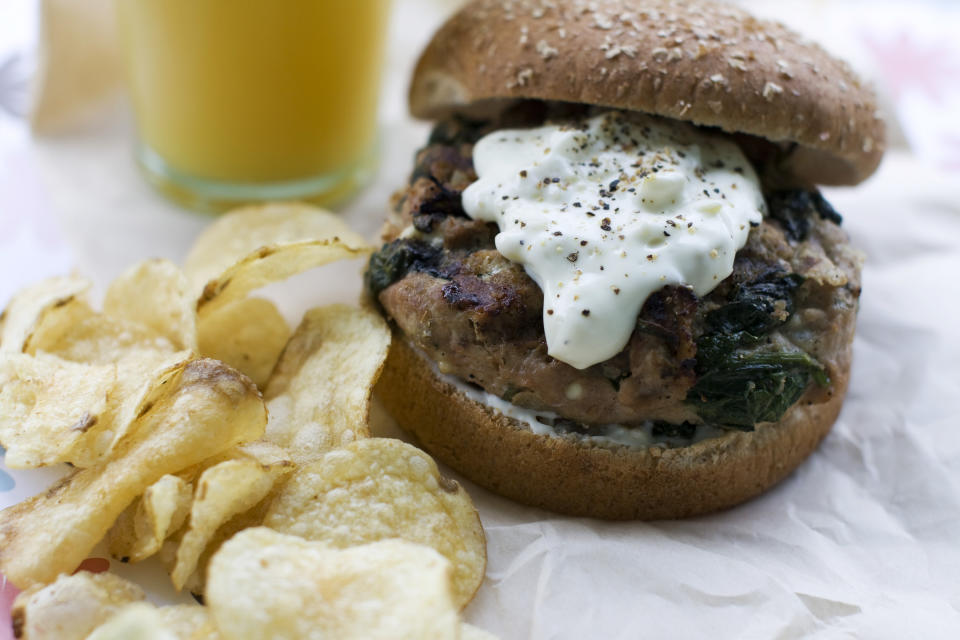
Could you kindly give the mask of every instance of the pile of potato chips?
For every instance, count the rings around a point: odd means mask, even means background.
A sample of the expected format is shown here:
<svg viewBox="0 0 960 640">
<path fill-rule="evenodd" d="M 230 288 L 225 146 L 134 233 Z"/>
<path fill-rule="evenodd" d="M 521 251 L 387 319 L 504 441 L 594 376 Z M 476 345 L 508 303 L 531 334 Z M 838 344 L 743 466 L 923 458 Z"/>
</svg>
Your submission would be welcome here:
<svg viewBox="0 0 960 640">
<path fill-rule="evenodd" d="M 377 313 L 366 306 L 335 305 L 309 310 L 293 334 L 272 302 L 249 295 L 257 288 L 331 261 L 367 255 L 371 248 L 335 216 L 303 205 L 271 205 L 240 210 L 216 220 L 198 239 L 182 270 L 167 260 L 149 260 L 133 266 L 110 285 L 98 312 L 88 299 L 91 283 L 77 276 L 50 279 L 18 292 L 0 318 L 0 438 L 9 468 L 31 468 L 68 462 L 75 470 L 45 493 L 0 512 L 0 572 L 22 590 L 12 613 L 17 637 L 34 639 L 201 638 L 480 638 L 489 636 L 459 621 L 459 614 L 482 582 L 486 559 L 483 532 L 474 506 L 461 486 L 441 476 L 431 457 L 399 440 L 369 437 L 370 396 L 391 342 L 389 329 Z M 168 568 L 174 586 L 204 597 L 205 604 L 154 608 L 139 587 L 114 575 L 73 571 L 103 538 L 114 558 L 135 563 L 156 555 Z"/>
</svg>

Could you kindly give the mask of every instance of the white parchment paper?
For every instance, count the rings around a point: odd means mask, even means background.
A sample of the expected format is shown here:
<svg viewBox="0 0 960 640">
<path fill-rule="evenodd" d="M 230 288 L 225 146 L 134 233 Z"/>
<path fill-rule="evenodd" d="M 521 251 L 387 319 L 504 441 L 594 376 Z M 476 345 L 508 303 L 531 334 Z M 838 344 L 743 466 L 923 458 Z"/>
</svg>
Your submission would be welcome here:
<svg viewBox="0 0 960 640">
<path fill-rule="evenodd" d="M 960 182 L 902 151 L 889 154 L 878 174 L 859 188 L 827 190 L 855 244 L 868 253 L 849 396 L 834 430 L 806 464 L 766 495 L 727 512 L 678 522 L 612 523 L 566 518 L 516 505 L 465 482 L 478 507 L 488 536 L 488 578 L 466 613 L 468 620 L 505 638 L 960 638 L 960 345 Z M 130 118 L 124 106 L 119 105 L 81 133 L 29 143 L 5 159 L 23 178 L 5 183 L 20 190 L 5 202 L 20 202 L 36 220 L 17 229 L 20 267 L 5 273 L 4 297 L 16 286 L 72 265 L 104 285 L 130 263 L 151 255 L 180 260 L 207 219 L 177 209 L 155 196 L 139 177 L 131 161 Z M 391 191 L 405 181 L 415 149 L 425 142 L 428 126 L 408 119 L 403 98 L 409 64 L 442 12 L 416 12 L 408 7 L 395 27 L 393 51 L 409 52 L 390 62 L 384 97 L 381 169 L 373 185 L 346 208 L 344 215 L 359 231 L 374 237 Z M 355 299 L 360 283 L 358 263 L 317 270 L 268 289 L 293 324 L 305 309 L 328 301 Z M 158 602 L 176 599 L 160 566 L 149 562 L 132 568 L 113 563 L 115 570 L 144 582 Z M 0 495 L 2 507 L 43 489 L 56 471 L 14 472 L 17 488 Z"/>
<path fill-rule="evenodd" d="M 875 178 L 859 189 L 828 191 L 855 243 L 868 252 L 850 391 L 843 411 L 831 434 L 806 464 L 766 495 L 726 512 L 680 522 L 610 523 L 556 517 L 511 505 L 484 492 L 472 491 L 484 517 L 491 552 L 487 583 L 470 610 L 479 624 L 513 638 L 796 638 L 812 636 L 870 638 L 954 638 L 960 636 L 960 432 L 955 402 L 960 396 L 960 340 L 956 335 L 960 310 L 960 204 L 952 197 L 956 184 L 906 157 L 890 157 Z"/>
</svg>

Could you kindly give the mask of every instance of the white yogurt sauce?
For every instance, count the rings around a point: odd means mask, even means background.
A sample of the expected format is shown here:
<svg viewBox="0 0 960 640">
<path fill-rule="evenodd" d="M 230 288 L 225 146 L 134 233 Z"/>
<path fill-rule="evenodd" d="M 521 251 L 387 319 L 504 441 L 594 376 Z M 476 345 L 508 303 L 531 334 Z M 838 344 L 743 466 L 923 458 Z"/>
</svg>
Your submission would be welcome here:
<svg viewBox="0 0 960 640">
<path fill-rule="evenodd" d="M 702 297 L 732 272 L 735 253 L 745 244 L 751 224 L 759 224 L 765 206 L 756 174 L 735 143 L 699 130 L 688 124 L 637 114 L 608 112 L 575 122 L 520 130 L 499 130 L 485 136 L 474 146 L 473 159 L 478 179 L 463 192 L 462 204 L 469 217 L 499 224 L 496 247 L 506 258 L 522 265 L 544 293 L 544 328 L 550 356 L 581 369 L 615 356 L 627 344 L 643 304 L 651 293 L 667 285 L 687 286 Z"/>
</svg>

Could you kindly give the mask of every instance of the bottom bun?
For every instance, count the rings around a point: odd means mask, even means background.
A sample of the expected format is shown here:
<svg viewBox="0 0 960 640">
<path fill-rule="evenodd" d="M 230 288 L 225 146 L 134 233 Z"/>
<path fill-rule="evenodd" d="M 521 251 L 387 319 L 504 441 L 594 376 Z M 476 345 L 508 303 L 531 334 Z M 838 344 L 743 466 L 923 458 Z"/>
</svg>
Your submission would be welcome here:
<svg viewBox="0 0 960 640">
<path fill-rule="evenodd" d="M 526 425 L 473 400 L 435 374 L 432 365 L 410 347 L 397 330 L 377 391 L 381 402 L 402 428 L 416 436 L 426 450 L 476 483 L 515 501 L 564 514 L 609 519 L 674 519 L 725 509 L 758 495 L 784 478 L 811 454 L 830 429 L 841 408 L 849 372 L 834 377 L 833 396 L 825 403 L 809 404 L 801 399 L 779 422 L 761 424 L 752 432 L 732 431 L 720 437 L 677 448 L 652 447 L 643 449 L 617 445 L 596 445 L 574 436 L 535 435 Z"/>
</svg>

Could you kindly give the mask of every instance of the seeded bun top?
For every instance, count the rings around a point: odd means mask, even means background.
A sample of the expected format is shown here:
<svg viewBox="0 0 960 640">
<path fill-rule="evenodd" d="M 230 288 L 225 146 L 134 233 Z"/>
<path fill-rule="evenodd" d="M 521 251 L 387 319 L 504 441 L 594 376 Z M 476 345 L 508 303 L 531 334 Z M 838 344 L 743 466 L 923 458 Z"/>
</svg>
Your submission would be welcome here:
<svg viewBox="0 0 960 640">
<path fill-rule="evenodd" d="M 473 0 L 439 29 L 417 63 L 410 91 L 410 109 L 415 116 L 431 120 L 484 101 L 527 98 L 584 103 L 650 113 L 762 137 L 778 143 L 796 143 L 784 169 L 812 184 L 857 184 L 877 168 L 884 149 L 884 125 L 877 113 L 876 95 L 844 63 L 781 24 L 757 19 L 735 6 L 699 1 L 641 0 Z"/>
</svg>

